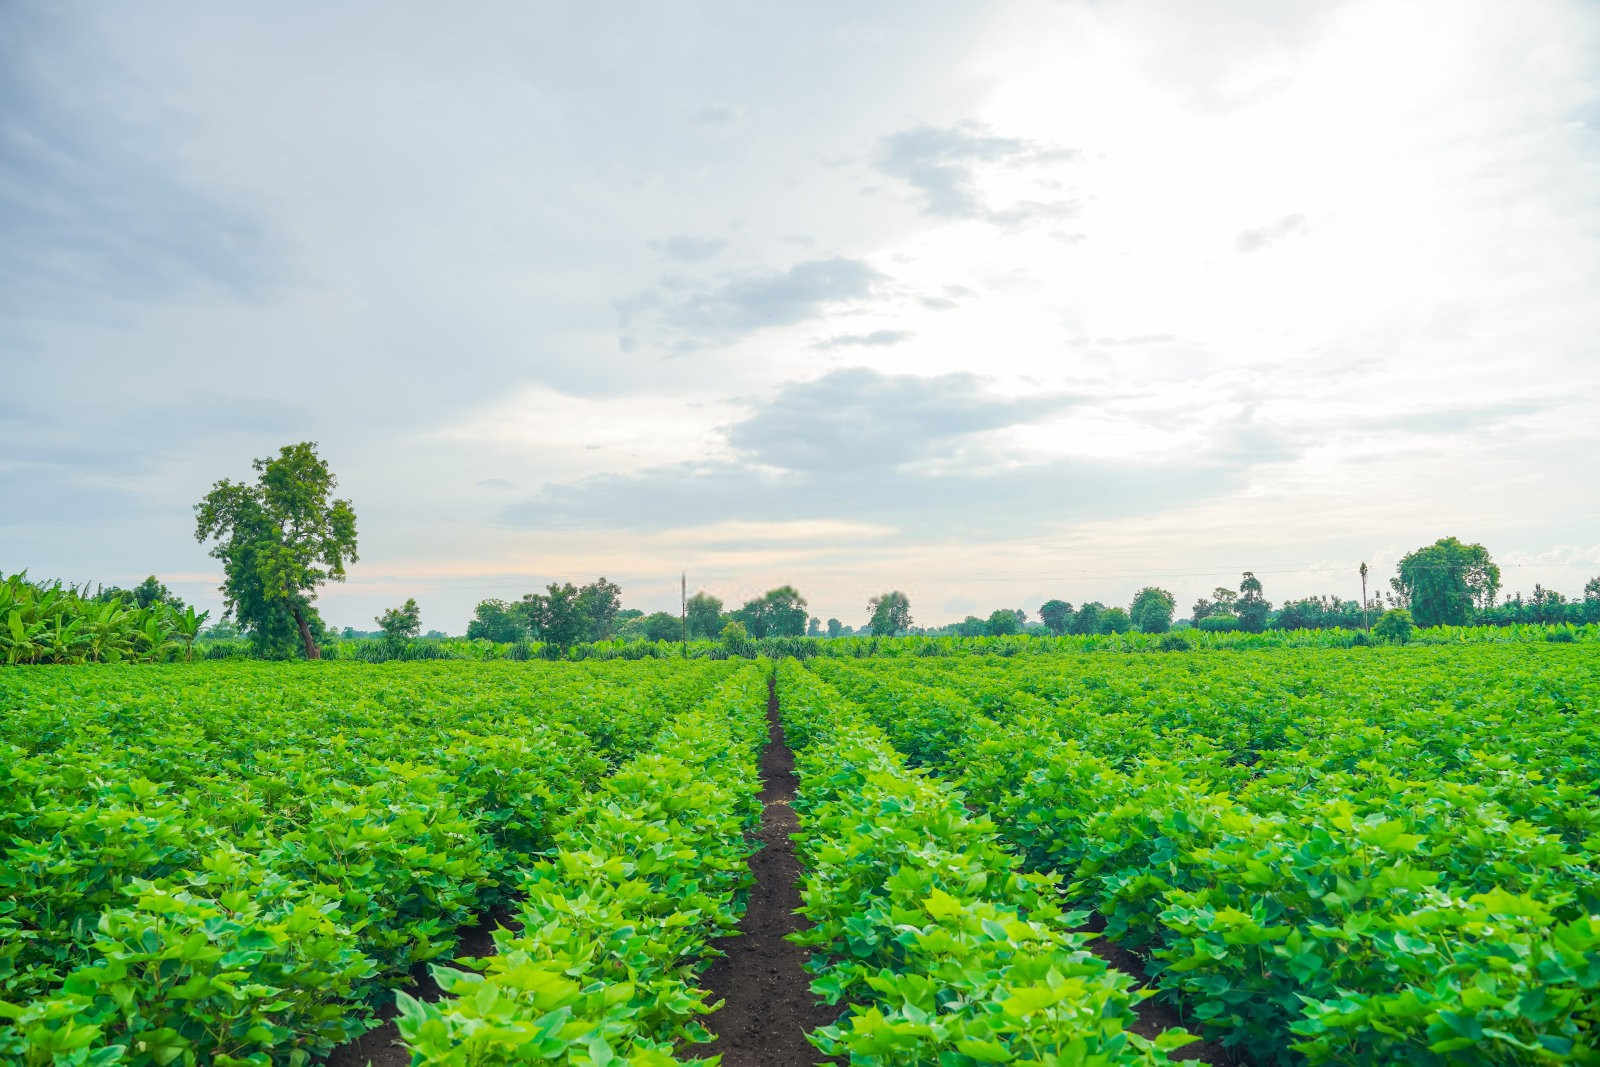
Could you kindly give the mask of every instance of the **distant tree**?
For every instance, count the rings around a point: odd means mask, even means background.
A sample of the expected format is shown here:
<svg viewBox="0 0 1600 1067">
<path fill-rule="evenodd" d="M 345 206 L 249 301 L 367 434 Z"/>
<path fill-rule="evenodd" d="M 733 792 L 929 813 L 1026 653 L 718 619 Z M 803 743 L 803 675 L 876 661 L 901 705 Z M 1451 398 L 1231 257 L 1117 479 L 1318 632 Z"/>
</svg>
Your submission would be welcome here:
<svg viewBox="0 0 1600 1067">
<path fill-rule="evenodd" d="M 1073 608 L 1071 604 L 1059 599 L 1051 599 L 1042 605 L 1039 612 L 1041 620 L 1051 633 L 1058 636 L 1066 633 L 1072 624 Z"/>
<path fill-rule="evenodd" d="M 723 604 L 721 600 L 703 591 L 699 591 L 686 602 L 688 636 L 692 639 L 712 639 L 720 634 L 723 626 L 722 611 Z"/>
<path fill-rule="evenodd" d="M 743 623 L 737 619 L 731 619 L 723 626 L 720 636 L 720 642 L 729 655 L 747 655 L 751 648 L 751 636 L 746 629 Z"/>
<path fill-rule="evenodd" d="M 821 620 L 816 617 L 811 617 L 808 622 L 806 636 L 811 637 L 820 637 L 822 634 L 822 627 Z"/>
<path fill-rule="evenodd" d="M 388 609 L 375 619 L 387 639 L 392 642 L 401 642 L 418 637 L 420 630 L 420 610 L 414 598 L 408 598 L 401 607 Z"/>
<path fill-rule="evenodd" d="M 1233 605 L 1234 611 L 1238 618 L 1240 629 L 1250 632 L 1261 632 L 1265 629 L 1271 609 L 1270 602 L 1264 599 L 1262 584 L 1252 572 L 1247 571 L 1243 573 L 1239 589 L 1240 595 Z"/>
<path fill-rule="evenodd" d="M 584 639 L 589 631 L 590 621 L 580 608 L 580 590 L 570 582 L 562 584 L 550 583 L 545 594 L 526 594 L 520 605 L 525 618 L 529 621 L 528 630 L 544 642 L 551 655 L 559 655 Z"/>
<path fill-rule="evenodd" d="M 908 630 L 913 623 L 907 595 L 899 591 L 890 591 L 871 598 L 867 606 L 869 617 L 868 625 L 873 636 L 891 636 Z"/>
<path fill-rule="evenodd" d="M 1082 605 L 1074 616 L 1070 629 L 1071 633 L 1077 635 L 1085 635 L 1099 633 L 1100 618 L 1106 609 L 1106 605 L 1097 601 L 1091 601 Z"/>
<path fill-rule="evenodd" d="M 1583 612 L 1584 619 L 1589 622 L 1600 622 L 1600 575 L 1589 580 L 1584 587 Z"/>
<path fill-rule="evenodd" d="M 1156 587 L 1145 587 L 1136 595 L 1128 612 L 1131 621 L 1142 633 L 1164 633 L 1170 630 L 1176 603 L 1173 593 Z"/>
<path fill-rule="evenodd" d="M 791 586 L 786 585 L 768 591 L 762 597 L 750 600 L 733 615 L 746 629 L 750 637 L 803 636 L 809 616 L 805 599 Z"/>
<path fill-rule="evenodd" d="M 357 561 L 356 518 L 349 500 L 330 498 L 337 481 L 310 441 L 282 447 L 277 457 L 252 461 L 258 476 L 255 485 L 221 479 L 196 507 L 196 541 L 216 540 L 210 554 L 224 564 L 224 611 L 249 629 L 258 646 L 272 646 L 282 640 L 287 619 L 298 629 L 307 659 L 320 659 L 312 624 L 312 604 L 321 583 L 344 580 L 346 563 Z"/>
<path fill-rule="evenodd" d="M 1381 616 L 1373 628 L 1373 633 L 1379 638 L 1403 644 L 1409 640 L 1412 634 L 1414 622 L 1412 614 L 1406 608 L 1388 610 Z"/>
<path fill-rule="evenodd" d="M 1567 621 L 1567 606 L 1564 595 L 1556 591 L 1544 588 L 1537 583 L 1529 603 L 1529 610 L 1534 622 L 1546 625 L 1558 624 Z"/>
<path fill-rule="evenodd" d="M 1390 582 L 1396 607 L 1408 608 L 1418 626 L 1464 625 L 1470 621 L 1474 611 L 1490 608 L 1500 587 L 1500 571 L 1482 544 L 1467 545 L 1452 536 L 1407 554 L 1399 561 L 1396 575 Z"/>
<path fill-rule="evenodd" d="M 510 604 L 498 599 L 487 599 L 478 603 L 474 610 L 474 617 L 467 625 L 466 636 L 470 639 L 483 639 L 498 643 L 508 643 L 524 640 L 530 635 L 525 622 Z"/>
<path fill-rule="evenodd" d="M 645 617 L 643 621 L 643 636 L 649 641 L 675 641 L 680 638 L 682 630 L 682 620 L 678 615 L 663 611 L 658 611 Z"/>
<path fill-rule="evenodd" d="M 836 618 L 828 618 L 826 626 L 826 630 L 828 638 L 836 638 L 840 636 L 843 629 L 842 623 Z"/>
<path fill-rule="evenodd" d="M 150 575 L 142 582 L 131 590 L 113 586 L 100 588 L 93 599 L 100 603 L 107 603 L 118 599 L 142 609 L 146 609 L 156 604 L 166 605 L 179 612 L 183 611 L 186 605 L 183 600 L 175 595 L 154 575 Z"/>
<path fill-rule="evenodd" d="M 621 588 L 615 584 L 602 577 L 580 588 L 577 597 L 577 610 L 583 621 L 583 631 L 582 640 L 591 641 L 604 640 L 613 634 L 616 620 L 621 604 Z"/>
<path fill-rule="evenodd" d="M 989 617 L 986 624 L 987 634 L 994 636 L 1003 636 L 1019 634 L 1023 631 L 1023 622 L 1017 611 L 1010 609 L 997 609 Z"/>
<path fill-rule="evenodd" d="M 1208 632 L 1231 631 L 1240 629 L 1238 617 L 1232 613 L 1224 612 L 1216 612 L 1203 618 L 1196 624 L 1197 628 Z"/>
<path fill-rule="evenodd" d="M 1097 632 L 1104 634 L 1117 634 L 1129 631 L 1133 625 L 1128 611 L 1118 607 L 1113 607 L 1107 609 L 1100 615 Z"/>
</svg>

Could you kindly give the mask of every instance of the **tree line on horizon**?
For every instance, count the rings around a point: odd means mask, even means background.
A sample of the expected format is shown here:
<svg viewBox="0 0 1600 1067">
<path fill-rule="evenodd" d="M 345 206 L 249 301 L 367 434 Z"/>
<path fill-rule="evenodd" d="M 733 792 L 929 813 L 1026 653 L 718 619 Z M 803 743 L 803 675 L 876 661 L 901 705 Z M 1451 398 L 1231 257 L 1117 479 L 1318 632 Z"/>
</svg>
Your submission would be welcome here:
<svg viewBox="0 0 1600 1067">
<path fill-rule="evenodd" d="M 1288 601 L 1274 609 L 1257 575 L 1246 570 L 1237 587 L 1219 587 L 1197 600 L 1186 619 L 1176 619 L 1176 597 L 1155 585 L 1141 588 L 1126 608 L 1091 600 L 1076 606 L 1054 597 L 1040 606 L 1036 623 L 1021 609 L 1005 608 L 935 628 L 915 626 L 907 594 L 895 589 L 870 598 L 861 629 L 810 615 L 805 597 L 792 585 L 780 585 L 731 609 L 705 589 L 688 599 L 682 615 L 622 608 L 622 588 L 604 577 L 582 585 L 561 581 L 514 601 L 480 600 L 467 627 L 467 638 L 503 642 L 538 642 L 560 651 L 587 642 L 637 638 L 654 641 L 910 634 L 972 636 L 1038 632 L 1056 634 L 1160 633 L 1189 626 L 1217 632 L 1367 627 L 1382 613 L 1404 613 L 1407 626 L 1600 623 L 1600 576 L 1589 580 L 1576 600 L 1537 584 L 1532 594 L 1498 598 L 1502 574 L 1485 547 L 1447 536 L 1402 557 L 1385 593 L 1359 602 L 1321 595 Z M 204 637 L 248 637 L 255 655 L 320 657 L 320 648 L 334 637 L 313 604 L 322 584 L 344 580 L 347 565 L 357 561 L 356 515 L 350 501 L 333 497 L 336 479 L 312 442 L 299 442 L 253 462 L 254 482 L 219 480 L 195 507 L 195 536 L 223 566 L 224 616 Z M 72 590 L 60 604 L 127 604 L 140 611 L 156 604 L 174 616 L 193 613 L 153 575 L 133 589 Z M 377 617 L 378 633 L 394 643 L 412 640 L 420 633 L 420 610 L 414 597 Z M 1365 591 L 1367 565 L 1359 568 Z"/>
</svg>

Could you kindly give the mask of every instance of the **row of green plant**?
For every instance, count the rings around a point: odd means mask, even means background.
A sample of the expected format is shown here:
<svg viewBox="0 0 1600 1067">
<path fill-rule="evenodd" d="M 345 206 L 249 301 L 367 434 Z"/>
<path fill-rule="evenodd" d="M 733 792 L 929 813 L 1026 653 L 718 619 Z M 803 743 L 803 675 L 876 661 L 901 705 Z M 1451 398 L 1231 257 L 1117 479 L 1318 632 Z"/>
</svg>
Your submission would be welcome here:
<svg viewBox="0 0 1600 1067">
<path fill-rule="evenodd" d="M 1142 997 L 1129 976 L 1111 970 L 1085 947 L 1090 936 L 1076 932 L 1088 913 L 1058 907 L 1059 881 L 1052 875 L 1023 873 L 1018 857 L 998 844 L 992 822 L 968 815 L 956 790 L 908 768 L 877 728 L 865 723 L 837 693 L 791 662 L 778 670 L 778 690 L 787 734 L 796 747 L 801 786 L 796 802 L 804 880 L 802 912 L 811 924 L 793 938 L 815 949 L 812 990 L 832 1004 L 849 1003 L 844 1019 L 809 1036 L 820 1052 L 862 1065 L 1003 1063 L 1017 1060 L 1091 1065 L 1168 1062 L 1165 1050 L 1189 1044 L 1193 1036 L 1175 1028 L 1149 1040 L 1133 1032 L 1134 1006 Z"/>
<path fill-rule="evenodd" d="M 1600 664 L 1580 649 L 1479 647 L 1382 651 L 1369 663 L 1331 655 L 1232 659 L 1177 657 L 1137 670 L 1109 660 L 1075 672 L 1047 662 L 966 661 L 925 669 L 816 662 L 813 666 L 869 714 L 913 760 L 958 777 L 971 803 L 989 813 L 1034 868 L 1061 873 L 1072 901 L 1098 909 L 1110 936 L 1146 959 L 1150 979 L 1207 1033 L 1263 1062 L 1482 1064 L 1600 1062 L 1600 880 L 1594 860 L 1600 829 L 1592 785 L 1600 776 Z"/>
<path fill-rule="evenodd" d="M 141 606 L 133 597 L 100 599 L 83 590 L 58 583 L 35 583 L 20 573 L 0 577 L 0 658 L 6 664 L 70 664 L 116 662 L 153 662 L 192 657 L 196 640 L 209 613 L 161 602 Z"/>
<path fill-rule="evenodd" d="M 546 665 L 535 680 L 522 668 L 437 665 L 400 668 L 251 664 L 67 669 L 18 675 L 0 696 L 0 1057 L 22 1063 L 236 1064 L 307 1063 L 361 1032 L 417 965 L 450 956 L 460 928 L 510 898 L 521 871 L 552 845 L 554 825 L 596 788 L 608 769 L 647 746 L 669 714 L 700 699 L 728 671 L 719 665 Z"/>
<path fill-rule="evenodd" d="M 697 968 L 711 954 L 710 940 L 736 930 L 749 880 L 747 832 L 760 820 L 756 765 L 763 741 L 768 668 L 751 664 L 729 679 L 711 698 L 672 721 L 650 752 L 631 761 L 562 821 L 553 854 L 523 871 L 519 932 L 495 931 L 496 953 L 477 962 L 478 972 L 436 965 L 431 971 L 446 996 L 432 1005 L 401 995 L 399 1029 L 415 1064 L 513 1064 L 547 1060 L 574 1064 L 673 1063 L 676 1046 L 711 1040 L 698 1018 L 712 1010 L 695 981 Z"/>
<path fill-rule="evenodd" d="M 1371 630 L 1288 630 L 1257 633 L 1184 630 L 1161 634 L 1127 633 L 1050 636 L 1035 633 L 995 637 L 927 636 L 818 638 L 806 637 L 751 638 L 741 629 L 728 628 L 718 640 L 671 641 L 611 640 L 575 645 L 565 650 L 537 642 L 498 642 L 460 638 L 415 638 L 398 642 L 380 638 L 329 639 L 321 646 L 322 658 L 371 662 L 420 660 L 523 661 L 540 659 L 593 660 L 776 658 L 838 658 L 1007 656 L 1094 652 L 1132 653 L 1231 650 L 1350 648 L 1396 644 L 1446 645 L 1523 643 L 1527 642 L 1576 643 L 1600 641 L 1600 625 L 1533 625 L 1417 628 L 1407 623 L 1402 612 L 1390 612 Z M 200 640 L 195 656 L 208 659 L 245 659 L 255 654 L 248 640 Z"/>
</svg>

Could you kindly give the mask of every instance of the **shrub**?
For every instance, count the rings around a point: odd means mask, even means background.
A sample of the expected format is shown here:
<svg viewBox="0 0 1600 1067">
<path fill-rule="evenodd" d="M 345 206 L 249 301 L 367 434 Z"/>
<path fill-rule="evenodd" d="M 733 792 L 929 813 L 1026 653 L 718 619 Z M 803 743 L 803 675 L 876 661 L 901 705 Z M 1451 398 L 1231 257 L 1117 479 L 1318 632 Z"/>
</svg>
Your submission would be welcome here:
<svg viewBox="0 0 1600 1067">
<path fill-rule="evenodd" d="M 1168 633 L 1162 636 L 1158 646 L 1161 651 L 1189 651 L 1192 647 L 1189 641 L 1181 635 L 1173 633 Z"/>
<path fill-rule="evenodd" d="M 1380 639 L 1402 644 L 1410 640 L 1414 629 L 1414 623 L 1411 613 L 1405 609 L 1395 609 L 1385 612 L 1373 628 L 1374 635 Z"/>
</svg>

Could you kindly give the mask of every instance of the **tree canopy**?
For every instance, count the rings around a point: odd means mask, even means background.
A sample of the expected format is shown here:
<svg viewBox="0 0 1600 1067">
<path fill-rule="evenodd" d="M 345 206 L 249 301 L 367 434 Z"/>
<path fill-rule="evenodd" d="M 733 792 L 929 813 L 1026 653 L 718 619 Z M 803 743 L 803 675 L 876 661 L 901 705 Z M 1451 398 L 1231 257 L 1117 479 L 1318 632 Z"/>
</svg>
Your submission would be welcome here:
<svg viewBox="0 0 1600 1067">
<path fill-rule="evenodd" d="M 1392 599 L 1397 607 L 1408 608 L 1417 626 L 1464 625 L 1470 620 L 1474 611 L 1491 608 L 1500 587 L 1500 570 L 1482 544 L 1465 544 L 1452 535 L 1409 553 L 1400 560 L 1395 577 L 1391 579 Z"/>
<path fill-rule="evenodd" d="M 868 603 L 869 626 L 873 636 L 891 636 L 909 630 L 913 623 L 907 595 L 899 591 L 890 591 L 871 598 Z"/>
<path fill-rule="evenodd" d="M 398 642 L 416 638 L 420 633 L 420 610 L 414 598 L 408 598 L 401 607 L 388 609 L 374 619 L 388 640 Z"/>
<path fill-rule="evenodd" d="M 1169 591 L 1148 585 L 1137 593 L 1128 611 L 1133 626 L 1146 633 L 1165 633 L 1170 630 L 1176 603 L 1174 595 Z"/>
<path fill-rule="evenodd" d="M 253 460 L 257 478 L 254 484 L 223 479 L 196 505 L 196 541 L 215 540 L 210 554 L 224 565 L 224 610 L 248 630 L 259 651 L 281 651 L 297 628 L 307 659 L 321 658 L 314 632 L 312 602 L 323 582 L 344 580 L 346 565 L 357 561 L 356 517 L 349 500 L 331 498 L 337 483 L 327 463 L 317 455 L 315 442 L 303 442 L 282 447 L 276 457 Z"/>
<path fill-rule="evenodd" d="M 689 598 L 686 604 L 688 635 L 692 639 L 712 639 L 718 637 L 723 627 L 723 602 L 718 598 L 709 594 L 702 590 Z"/>
<path fill-rule="evenodd" d="M 761 597 L 746 602 L 744 606 L 732 614 L 732 618 L 742 623 L 749 637 L 756 638 L 792 636 L 804 636 L 809 616 L 805 599 L 791 586 L 785 585 L 768 591 Z"/>
<path fill-rule="evenodd" d="M 1041 621 L 1051 633 L 1058 636 L 1066 633 L 1072 625 L 1073 609 L 1071 603 L 1058 599 L 1051 599 L 1041 606 L 1039 612 Z"/>
</svg>

